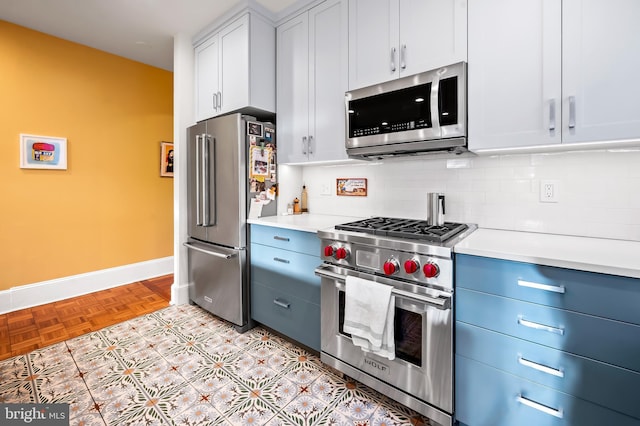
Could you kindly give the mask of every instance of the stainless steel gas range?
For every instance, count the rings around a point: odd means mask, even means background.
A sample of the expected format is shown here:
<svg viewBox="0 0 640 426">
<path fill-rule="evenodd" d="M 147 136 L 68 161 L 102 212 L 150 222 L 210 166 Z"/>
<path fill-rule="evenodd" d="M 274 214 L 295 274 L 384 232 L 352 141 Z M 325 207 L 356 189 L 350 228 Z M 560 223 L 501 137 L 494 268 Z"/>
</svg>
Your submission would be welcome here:
<svg viewBox="0 0 640 426">
<path fill-rule="evenodd" d="M 427 225 L 427 221 L 377 217 L 335 226 L 332 230 L 319 230 L 318 235 L 321 239 L 323 264 L 316 269 L 316 274 L 321 277 L 322 328 L 321 333 L 321 360 L 327 364 L 443 425 L 451 425 L 453 414 L 453 246 L 476 229 L 476 225 L 445 222 L 442 226 Z M 395 359 L 391 360 L 363 350 L 352 342 L 351 335 L 344 331 L 345 299 L 347 277 L 356 277 L 391 286 L 395 301 L 394 333 L 395 347 Z"/>
</svg>

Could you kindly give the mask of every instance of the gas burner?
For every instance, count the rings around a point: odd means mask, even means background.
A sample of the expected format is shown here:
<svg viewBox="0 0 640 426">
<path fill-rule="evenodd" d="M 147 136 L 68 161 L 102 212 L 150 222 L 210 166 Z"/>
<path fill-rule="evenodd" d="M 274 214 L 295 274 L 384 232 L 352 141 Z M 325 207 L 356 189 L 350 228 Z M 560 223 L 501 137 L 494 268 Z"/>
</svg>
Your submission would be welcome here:
<svg viewBox="0 0 640 426">
<path fill-rule="evenodd" d="M 468 228 L 466 224 L 447 222 L 440 226 L 434 225 L 430 225 L 424 220 L 404 219 L 380 217 L 366 219 L 334 226 L 336 230 L 341 230 L 366 233 L 374 235 L 442 243 Z"/>
</svg>

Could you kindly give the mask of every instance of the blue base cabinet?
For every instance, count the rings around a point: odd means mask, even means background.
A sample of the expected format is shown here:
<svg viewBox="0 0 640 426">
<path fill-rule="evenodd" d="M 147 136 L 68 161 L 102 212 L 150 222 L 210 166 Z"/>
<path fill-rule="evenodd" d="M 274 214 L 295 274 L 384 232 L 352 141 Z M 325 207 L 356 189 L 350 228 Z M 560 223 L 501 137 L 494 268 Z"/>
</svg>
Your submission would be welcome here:
<svg viewBox="0 0 640 426">
<path fill-rule="evenodd" d="M 251 292 L 251 318 L 316 351 L 320 351 L 320 278 L 314 274 L 315 268 L 322 263 L 320 256 L 320 242 L 315 233 L 252 224 L 250 238 Z"/>
<path fill-rule="evenodd" d="M 456 254 L 455 349 L 455 418 L 461 426 L 557 426 L 597 426 L 610 425 L 640 426 L 640 295 L 640 279 L 622 277 L 477 256 Z"/>
</svg>

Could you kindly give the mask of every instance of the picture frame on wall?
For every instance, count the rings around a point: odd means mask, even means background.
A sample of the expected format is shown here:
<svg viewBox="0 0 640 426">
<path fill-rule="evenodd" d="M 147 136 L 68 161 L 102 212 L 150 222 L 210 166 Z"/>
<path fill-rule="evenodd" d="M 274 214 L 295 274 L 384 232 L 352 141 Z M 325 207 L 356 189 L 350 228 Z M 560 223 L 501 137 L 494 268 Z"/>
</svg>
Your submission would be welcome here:
<svg viewBox="0 0 640 426">
<path fill-rule="evenodd" d="M 20 134 L 20 168 L 27 169 L 44 169 L 67 170 L 67 139 L 62 137 L 57 137 L 28 134 Z"/>
<path fill-rule="evenodd" d="M 174 177 L 174 144 L 171 142 L 166 142 L 162 141 L 161 144 L 160 167 L 160 177 Z"/>
</svg>

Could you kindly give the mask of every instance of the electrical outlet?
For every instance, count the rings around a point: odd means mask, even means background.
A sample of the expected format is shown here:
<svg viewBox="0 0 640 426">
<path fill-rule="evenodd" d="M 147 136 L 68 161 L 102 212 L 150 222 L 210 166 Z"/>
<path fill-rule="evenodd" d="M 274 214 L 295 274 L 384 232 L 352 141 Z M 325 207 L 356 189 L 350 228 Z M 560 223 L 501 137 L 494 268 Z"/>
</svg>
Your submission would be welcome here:
<svg viewBox="0 0 640 426">
<path fill-rule="evenodd" d="M 560 200 L 558 198 L 559 184 L 557 180 L 542 180 L 540 183 L 540 202 L 556 203 Z"/>
<path fill-rule="evenodd" d="M 331 194 L 331 186 L 332 185 L 324 183 L 326 184 L 321 184 L 321 195 L 328 196 L 332 195 Z"/>
</svg>

